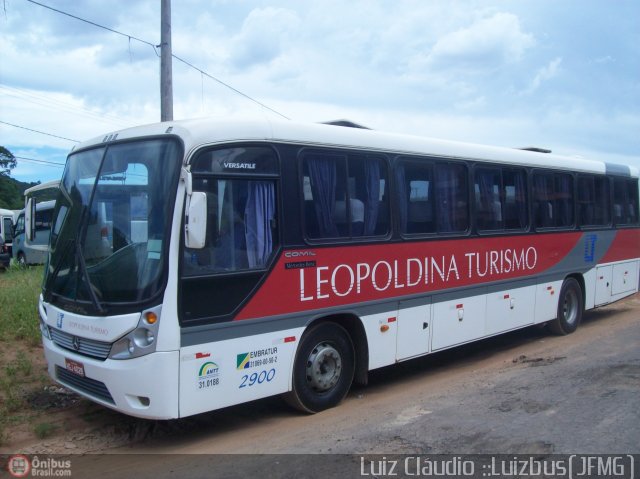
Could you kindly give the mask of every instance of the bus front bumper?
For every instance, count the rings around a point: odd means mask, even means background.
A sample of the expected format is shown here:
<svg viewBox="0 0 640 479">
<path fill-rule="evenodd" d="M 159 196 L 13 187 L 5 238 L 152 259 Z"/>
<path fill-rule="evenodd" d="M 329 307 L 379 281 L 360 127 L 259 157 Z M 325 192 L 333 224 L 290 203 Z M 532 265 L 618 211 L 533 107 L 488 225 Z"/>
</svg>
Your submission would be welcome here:
<svg viewBox="0 0 640 479">
<path fill-rule="evenodd" d="M 124 360 L 98 360 L 61 348 L 48 338 L 43 337 L 43 344 L 49 375 L 60 384 L 84 397 L 110 408 L 129 415 L 149 419 L 170 419 L 177 418 L 179 413 L 178 402 L 179 355 L 178 351 L 157 352 L 136 358 Z"/>
</svg>

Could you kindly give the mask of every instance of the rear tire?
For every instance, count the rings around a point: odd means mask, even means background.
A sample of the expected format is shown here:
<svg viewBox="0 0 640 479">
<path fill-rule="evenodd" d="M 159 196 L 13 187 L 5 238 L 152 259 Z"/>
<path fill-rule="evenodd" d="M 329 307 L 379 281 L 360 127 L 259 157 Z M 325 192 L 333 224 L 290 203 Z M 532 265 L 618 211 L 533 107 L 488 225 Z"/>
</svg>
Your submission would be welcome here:
<svg viewBox="0 0 640 479">
<path fill-rule="evenodd" d="M 560 293 L 558 305 L 557 318 L 553 321 L 549 323 L 549 328 L 554 334 L 561 335 L 565 335 L 573 333 L 577 328 L 581 322 L 584 305 L 582 290 L 578 281 L 574 278 L 567 278 L 563 283 Z"/>
<path fill-rule="evenodd" d="M 346 330 L 337 324 L 330 322 L 325 322 L 312 327 L 303 335 L 294 362 L 292 377 L 293 390 L 283 396 L 286 402 L 297 409 L 309 413 L 315 413 L 335 406 L 343 400 L 350 388 L 353 380 L 355 367 L 353 344 Z"/>
</svg>

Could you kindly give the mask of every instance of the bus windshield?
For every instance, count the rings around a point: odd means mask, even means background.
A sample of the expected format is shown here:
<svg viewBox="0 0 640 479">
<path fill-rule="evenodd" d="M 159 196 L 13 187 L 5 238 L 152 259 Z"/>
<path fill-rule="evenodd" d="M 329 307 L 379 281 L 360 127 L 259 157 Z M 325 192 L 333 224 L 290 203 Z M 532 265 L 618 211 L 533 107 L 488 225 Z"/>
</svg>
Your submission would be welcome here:
<svg viewBox="0 0 640 479">
<path fill-rule="evenodd" d="M 49 301 L 86 314 L 104 314 L 136 306 L 154 299 L 162 291 L 165 275 L 169 230 L 180 166 L 180 145 L 170 138 L 125 143 L 83 151 L 69 156 L 60 187 L 60 193 L 53 216 L 50 245 L 50 256 L 45 275 L 44 294 Z"/>
</svg>

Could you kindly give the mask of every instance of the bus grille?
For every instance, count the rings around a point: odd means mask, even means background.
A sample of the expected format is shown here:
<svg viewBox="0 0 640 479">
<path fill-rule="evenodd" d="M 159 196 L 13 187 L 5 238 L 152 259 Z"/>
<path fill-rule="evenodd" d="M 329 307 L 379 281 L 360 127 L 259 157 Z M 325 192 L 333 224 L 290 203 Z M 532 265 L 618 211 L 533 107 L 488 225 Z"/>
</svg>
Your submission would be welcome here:
<svg viewBox="0 0 640 479">
<path fill-rule="evenodd" d="M 111 404 L 116 404 L 112 397 L 105 384 L 99 381 L 85 377 L 80 376 L 70 372 L 64 368 L 56 365 L 56 375 L 58 380 L 63 384 L 72 388 L 83 392 L 90 396 L 100 399 Z"/>
<path fill-rule="evenodd" d="M 49 331 L 52 339 L 55 344 L 62 348 L 75 352 L 75 353 L 103 360 L 107 358 L 111 349 L 111 343 L 84 338 L 77 337 L 49 326 Z M 74 347 L 74 338 L 76 339 L 78 348 Z"/>
</svg>

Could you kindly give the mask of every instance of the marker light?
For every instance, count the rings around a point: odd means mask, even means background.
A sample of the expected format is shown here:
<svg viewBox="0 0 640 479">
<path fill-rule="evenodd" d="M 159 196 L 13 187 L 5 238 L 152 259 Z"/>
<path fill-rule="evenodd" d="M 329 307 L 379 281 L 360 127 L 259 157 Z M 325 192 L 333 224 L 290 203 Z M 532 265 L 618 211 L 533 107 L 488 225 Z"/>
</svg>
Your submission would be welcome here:
<svg viewBox="0 0 640 479">
<path fill-rule="evenodd" d="M 147 311 L 144 316 L 144 320 L 147 324 L 152 325 L 156 323 L 158 319 L 157 314 L 151 311 Z"/>
</svg>

